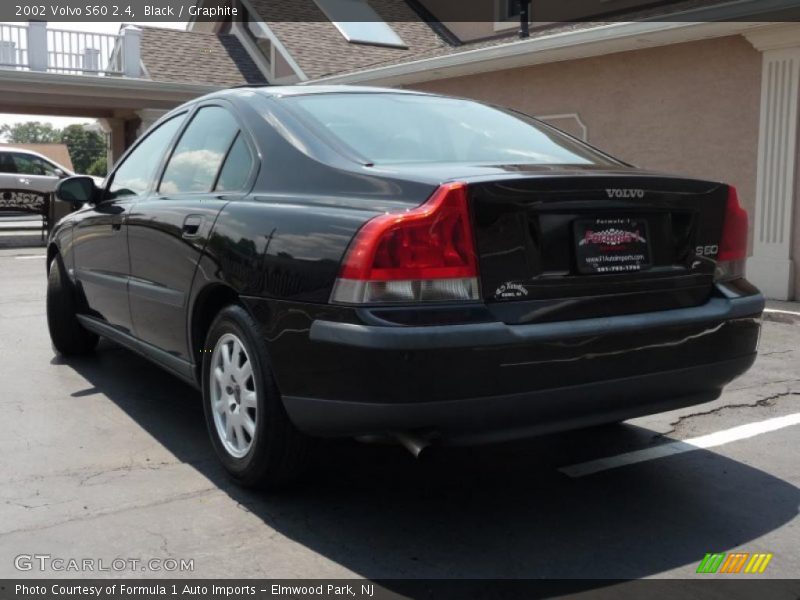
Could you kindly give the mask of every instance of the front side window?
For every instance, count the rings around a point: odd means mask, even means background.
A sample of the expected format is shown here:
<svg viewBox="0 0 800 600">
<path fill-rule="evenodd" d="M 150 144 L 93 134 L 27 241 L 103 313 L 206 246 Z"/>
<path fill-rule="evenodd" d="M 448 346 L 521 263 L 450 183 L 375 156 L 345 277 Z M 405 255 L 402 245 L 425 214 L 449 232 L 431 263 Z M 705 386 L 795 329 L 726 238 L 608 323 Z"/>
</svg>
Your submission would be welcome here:
<svg viewBox="0 0 800 600">
<path fill-rule="evenodd" d="M 13 155 L 16 168 L 16 173 L 26 175 L 44 176 L 57 177 L 58 175 L 53 165 L 42 159 L 36 156 L 18 153 Z"/>
<path fill-rule="evenodd" d="M 461 99 L 413 94 L 381 93 L 338 93 L 305 95 L 282 98 L 316 128 L 322 128 L 364 158 L 375 164 L 418 163 L 546 164 L 578 165 L 617 165 L 613 160 L 585 145 L 524 115 L 505 111 L 476 102 Z"/>
<path fill-rule="evenodd" d="M 159 189 L 161 193 L 167 194 L 208 192 L 212 190 L 221 166 L 239 131 L 238 123 L 228 110 L 217 106 L 208 106 L 200 109 L 183 134 L 174 151 L 165 170 Z"/>
<path fill-rule="evenodd" d="M 148 190 L 156 174 L 156 170 L 175 135 L 183 122 L 185 115 L 181 114 L 163 123 L 156 129 L 149 133 L 145 139 L 129 154 L 115 172 L 109 187 L 109 197 L 114 198 L 143 194 Z"/>
<path fill-rule="evenodd" d="M 0 173 L 17 173 L 17 168 L 11 153 L 4 152 L 0 152 Z"/>
</svg>

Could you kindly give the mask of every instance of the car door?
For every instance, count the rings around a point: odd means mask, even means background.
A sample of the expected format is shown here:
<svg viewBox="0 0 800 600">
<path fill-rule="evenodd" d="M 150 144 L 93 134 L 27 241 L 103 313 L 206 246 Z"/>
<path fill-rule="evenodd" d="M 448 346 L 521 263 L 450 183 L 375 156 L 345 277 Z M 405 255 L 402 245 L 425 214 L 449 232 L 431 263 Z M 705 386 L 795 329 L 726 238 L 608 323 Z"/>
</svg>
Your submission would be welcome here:
<svg viewBox="0 0 800 600">
<path fill-rule="evenodd" d="M 50 193 L 54 190 L 56 184 L 59 179 L 57 173 L 53 167 L 35 155 L 14 151 L 0 153 L 0 207 L 9 210 L 18 209 L 25 212 L 38 213 L 43 211 Z"/>
<path fill-rule="evenodd" d="M 47 161 L 37 156 L 20 152 L 16 152 L 11 154 L 16 168 L 17 180 L 21 190 L 27 190 L 33 193 L 44 194 L 49 194 L 54 192 L 62 173 L 59 169 Z"/>
<path fill-rule="evenodd" d="M 224 205 L 233 197 L 242 193 L 254 174 L 255 164 L 253 147 L 230 106 L 218 104 L 208 104 L 198 107 L 182 134 L 166 164 L 157 192 L 136 204 L 128 219 L 131 266 L 130 292 L 131 311 L 136 337 L 185 362 L 192 362 L 193 353 L 188 347 L 187 325 L 188 299 L 195 270 L 217 216 Z"/>
<path fill-rule="evenodd" d="M 19 185 L 18 178 L 19 176 L 16 171 L 16 167 L 11 152 L 0 151 L 0 209 L 8 209 L 14 206 L 11 202 L 13 193 L 17 190 Z"/>
<path fill-rule="evenodd" d="M 122 160 L 108 179 L 100 201 L 95 205 L 83 208 L 74 222 L 73 232 L 75 277 L 84 294 L 90 314 L 125 332 L 132 332 L 132 326 L 128 290 L 130 267 L 126 218 L 134 204 L 152 192 L 158 170 L 185 117 L 183 113 L 167 120 L 148 133 Z"/>
</svg>

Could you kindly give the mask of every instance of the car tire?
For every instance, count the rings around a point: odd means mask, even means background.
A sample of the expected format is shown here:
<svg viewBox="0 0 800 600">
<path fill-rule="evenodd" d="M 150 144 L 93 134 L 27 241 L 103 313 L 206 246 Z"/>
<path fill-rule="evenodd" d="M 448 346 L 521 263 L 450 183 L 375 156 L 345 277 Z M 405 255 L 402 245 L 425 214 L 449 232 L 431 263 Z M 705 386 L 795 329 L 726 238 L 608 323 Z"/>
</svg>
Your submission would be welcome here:
<svg viewBox="0 0 800 600">
<path fill-rule="evenodd" d="M 64 265 L 58 253 L 54 258 L 49 268 L 46 301 L 47 320 L 49 332 L 53 347 L 60 354 L 66 356 L 84 355 L 93 351 L 97 345 L 99 339 L 97 335 L 85 329 L 80 323 L 77 317 L 77 305 L 75 291 L 68 279 Z"/>
<path fill-rule="evenodd" d="M 245 487 L 278 488 L 293 482 L 302 474 L 308 453 L 308 438 L 296 429 L 287 415 L 274 378 L 265 343 L 258 325 L 245 309 L 238 305 L 232 305 L 221 310 L 210 327 L 202 354 L 202 384 L 204 411 L 208 430 L 216 453 L 227 471 L 236 482 Z"/>
</svg>

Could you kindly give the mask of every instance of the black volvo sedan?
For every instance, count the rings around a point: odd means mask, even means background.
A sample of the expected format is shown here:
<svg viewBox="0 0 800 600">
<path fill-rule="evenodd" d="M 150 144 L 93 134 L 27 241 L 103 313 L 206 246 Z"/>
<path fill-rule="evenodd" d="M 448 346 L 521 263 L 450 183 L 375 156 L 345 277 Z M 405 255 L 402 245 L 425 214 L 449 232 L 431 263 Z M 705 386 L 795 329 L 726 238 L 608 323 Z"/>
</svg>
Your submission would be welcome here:
<svg viewBox="0 0 800 600">
<path fill-rule="evenodd" d="M 63 180 L 57 196 L 77 208 L 49 236 L 47 314 L 53 345 L 64 356 L 91 352 L 101 335 L 134 350 L 202 390 L 208 427 L 215 450 L 231 475 L 243 485 L 278 486 L 299 473 L 312 437 L 339 436 L 392 438 L 416 451 L 430 443 L 473 443 L 509 439 L 621 420 L 716 399 L 725 385 L 748 369 L 755 359 L 764 299 L 743 276 L 748 218 L 729 184 L 641 171 L 524 114 L 462 99 L 389 89 L 309 86 L 235 89 L 207 96 L 170 112 L 131 148 L 98 190 L 90 177 Z"/>
</svg>

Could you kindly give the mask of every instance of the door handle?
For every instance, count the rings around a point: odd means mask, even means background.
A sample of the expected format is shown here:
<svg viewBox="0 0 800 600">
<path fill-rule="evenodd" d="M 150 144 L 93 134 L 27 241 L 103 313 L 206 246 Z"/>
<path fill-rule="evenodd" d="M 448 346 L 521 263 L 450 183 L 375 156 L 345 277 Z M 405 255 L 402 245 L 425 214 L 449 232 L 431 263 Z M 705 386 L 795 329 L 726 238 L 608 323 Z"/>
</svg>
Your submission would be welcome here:
<svg viewBox="0 0 800 600">
<path fill-rule="evenodd" d="M 182 228 L 182 238 L 191 238 L 198 237 L 199 235 L 200 228 L 204 220 L 203 215 L 189 215 L 184 220 Z"/>
</svg>

